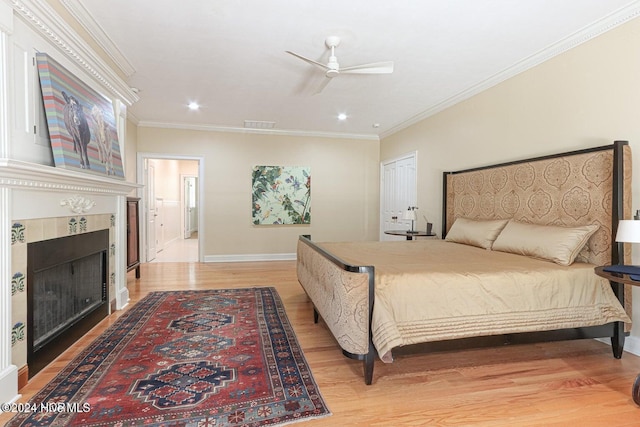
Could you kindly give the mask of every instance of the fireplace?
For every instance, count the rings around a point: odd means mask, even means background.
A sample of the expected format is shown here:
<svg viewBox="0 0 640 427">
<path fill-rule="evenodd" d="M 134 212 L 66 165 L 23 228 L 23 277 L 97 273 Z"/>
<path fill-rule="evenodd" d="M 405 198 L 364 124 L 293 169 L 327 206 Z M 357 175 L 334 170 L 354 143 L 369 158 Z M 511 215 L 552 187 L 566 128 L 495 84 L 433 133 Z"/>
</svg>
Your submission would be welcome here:
<svg viewBox="0 0 640 427">
<path fill-rule="evenodd" d="M 109 230 L 100 230 L 87 233 L 29 243 L 27 247 L 27 363 L 29 367 L 29 378 L 34 375 L 101 320 L 108 315 L 109 304 L 107 296 L 107 286 Z"/>
<path fill-rule="evenodd" d="M 31 377 L 64 349 L 68 349 L 77 340 L 109 313 L 124 308 L 129 300 L 126 264 L 126 196 L 143 186 L 113 178 L 14 159 L 0 158 L 0 220 L 9 227 L 0 233 L 8 245 L 0 249 L 0 273 L 10 280 L 10 296 L 7 288 L 0 298 L 0 324 L 5 334 L 0 347 L 0 402 L 14 399 L 19 389 L 25 386 Z M 107 301 L 82 307 L 80 318 L 66 322 L 71 328 L 64 333 L 56 330 L 49 335 L 37 331 L 42 340 L 34 346 L 30 339 L 34 336 L 32 310 L 34 304 L 29 295 L 34 278 L 33 269 L 45 269 L 28 262 L 30 244 L 84 234 L 101 243 L 98 251 L 85 250 L 82 254 L 106 253 L 106 262 L 102 262 L 107 276 L 100 281 L 101 288 L 106 283 Z M 33 260 L 45 259 L 58 249 L 46 249 Z M 105 230 L 99 239 L 93 232 Z"/>
</svg>

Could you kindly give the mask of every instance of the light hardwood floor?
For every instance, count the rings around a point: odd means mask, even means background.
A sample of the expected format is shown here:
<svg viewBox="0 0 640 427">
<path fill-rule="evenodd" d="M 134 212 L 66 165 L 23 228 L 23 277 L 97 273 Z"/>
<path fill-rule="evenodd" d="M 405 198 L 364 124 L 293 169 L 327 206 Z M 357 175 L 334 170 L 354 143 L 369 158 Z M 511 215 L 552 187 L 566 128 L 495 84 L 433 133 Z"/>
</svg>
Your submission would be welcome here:
<svg viewBox="0 0 640 427">
<path fill-rule="evenodd" d="M 308 426 L 459 426 L 640 426 L 640 408 L 633 403 L 630 392 L 633 380 L 640 371 L 640 357 L 625 353 L 621 360 L 613 359 L 609 346 L 594 340 L 589 340 L 414 355 L 398 357 L 394 363 L 386 364 L 376 361 L 373 386 L 364 386 L 361 363 L 344 357 L 324 325 L 313 323 L 312 308 L 296 279 L 294 261 L 217 264 L 181 263 L 150 263 L 142 265 L 142 278 L 137 280 L 129 272 L 128 283 L 132 305 L 151 290 L 203 289 L 236 287 L 273 286 L 277 288 L 320 390 L 333 415 L 329 417 L 302 423 Z M 112 314 L 80 341 L 33 378 L 21 391 L 24 402 L 41 388 L 82 349 L 118 317 L 123 311 Z M 8 419 L 7 414 L 1 414 L 0 425 Z"/>
</svg>

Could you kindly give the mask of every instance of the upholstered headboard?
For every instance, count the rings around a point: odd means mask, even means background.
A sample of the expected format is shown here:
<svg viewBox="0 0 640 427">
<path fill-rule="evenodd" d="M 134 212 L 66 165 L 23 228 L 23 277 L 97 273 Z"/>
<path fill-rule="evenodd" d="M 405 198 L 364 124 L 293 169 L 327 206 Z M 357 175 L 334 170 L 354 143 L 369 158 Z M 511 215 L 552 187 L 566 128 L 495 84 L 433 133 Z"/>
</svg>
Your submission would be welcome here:
<svg viewBox="0 0 640 427">
<path fill-rule="evenodd" d="M 443 183 L 443 237 L 447 233 L 457 217 L 476 219 L 511 219 L 534 224 L 572 226 L 594 224 L 601 226 L 589 241 L 576 260 L 599 265 L 630 261 L 630 245 L 615 244 L 618 219 L 630 219 L 632 214 L 631 195 L 631 149 L 625 141 L 618 141 L 611 145 L 454 172 L 444 172 Z M 625 294 L 625 305 L 630 304 L 631 295 L 629 289 Z"/>
</svg>

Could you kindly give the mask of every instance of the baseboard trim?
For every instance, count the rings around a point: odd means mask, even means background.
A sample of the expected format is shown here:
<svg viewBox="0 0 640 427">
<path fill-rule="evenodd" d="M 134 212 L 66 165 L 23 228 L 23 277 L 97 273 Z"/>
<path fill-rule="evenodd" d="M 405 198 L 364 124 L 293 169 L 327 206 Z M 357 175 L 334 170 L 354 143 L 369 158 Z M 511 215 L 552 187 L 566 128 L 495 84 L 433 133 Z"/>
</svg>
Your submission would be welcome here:
<svg viewBox="0 0 640 427">
<path fill-rule="evenodd" d="M 626 336 L 624 346 L 624 351 L 635 355 L 640 356 L 640 338 L 633 336 Z M 597 338 L 597 340 L 609 345 L 611 345 L 611 340 L 607 338 Z"/>
<path fill-rule="evenodd" d="M 629 336 L 625 338 L 625 345 L 624 347 L 625 351 L 626 351 L 635 355 L 640 356 L 640 338 L 638 337 L 633 336 Z"/>
<path fill-rule="evenodd" d="M 125 286 L 124 288 L 117 291 L 116 300 L 116 309 L 119 310 L 123 309 L 128 303 L 129 301 L 129 292 L 125 281 Z"/>
<path fill-rule="evenodd" d="M 296 260 L 296 253 L 282 253 L 280 254 L 248 254 L 226 255 L 208 255 L 204 257 L 204 262 L 218 263 L 227 262 L 245 262 L 268 261 L 273 261 Z"/>
<path fill-rule="evenodd" d="M 29 378 L 29 370 L 28 365 L 24 366 L 18 370 L 18 390 L 20 390 L 25 386 L 27 385 Z"/>
</svg>

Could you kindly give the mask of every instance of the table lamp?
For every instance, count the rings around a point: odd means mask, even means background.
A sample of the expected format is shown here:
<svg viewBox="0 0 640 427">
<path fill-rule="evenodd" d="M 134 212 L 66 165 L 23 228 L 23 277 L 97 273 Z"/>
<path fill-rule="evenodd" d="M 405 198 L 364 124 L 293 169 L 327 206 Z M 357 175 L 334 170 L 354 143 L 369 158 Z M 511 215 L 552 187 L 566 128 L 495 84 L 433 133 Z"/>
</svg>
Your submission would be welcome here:
<svg viewBox="0 0 640 427">
<path fill-rule="evenodd" d="M 630 243 L 640 243 L 640 220 L 619 220 L 618 227 L 616 237 L 616 242 Z"/>
<path fill-rule="evenodd" d="M 411 220 L 411 230 L 407 232 L 410 233 L 416 233 L 416 231 L 414 231 L 414 221 L 416 220 L 416 216 L 415 209 L 417 209 L 417 207 L 412 207 L 410 206 L 405 212 L 404 210 L 403 219 L 406 220 Z"/>
<path fill-rule="evenodd" d="M 640 243 L 640 220 L 619 220 L 615 241 L 622 243 Z M 612 265 L 604 268 L 604 271 L 615 273 L 629 274 L 633 280 L 640 280 L 640 266 L 630 265 Z"/>
</svg>

